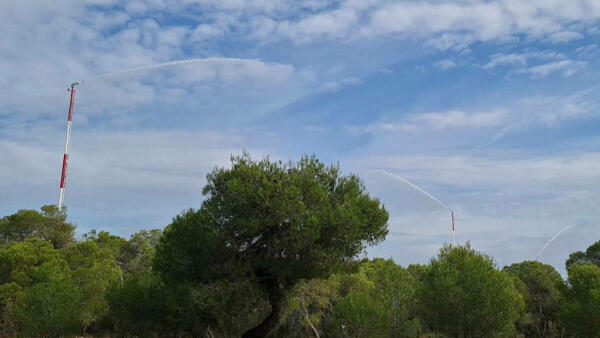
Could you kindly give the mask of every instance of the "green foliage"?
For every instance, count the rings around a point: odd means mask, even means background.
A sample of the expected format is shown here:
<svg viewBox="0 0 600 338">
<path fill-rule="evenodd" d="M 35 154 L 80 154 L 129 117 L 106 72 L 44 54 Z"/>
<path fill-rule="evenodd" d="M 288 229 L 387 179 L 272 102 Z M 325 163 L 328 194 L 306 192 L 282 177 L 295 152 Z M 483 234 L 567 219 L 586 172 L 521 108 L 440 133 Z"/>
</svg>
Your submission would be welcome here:
<svg viewBox="0 0 600 338">
<path fill-rule="evenodd" d="M 23 296 L 23 301 L 18 304 L 16 311 L 16 321 L 21 329 L 18 336 L 29 337 L 58 337 L 67 335 L 77 332 L 80 323 L 78 313 L 81 296 L 80 291 L 74 283 L 65 276 L 61 279 L 54 279 L 47 282 L 37 284 L 25 290 Z"/>
<path fill-rule="evenodd" d="M 567 334 L 572 337 L 598 337 L 600 333 L 600 268 L 593 264 L 586 263 L 584 264 L 575 264 L 571 265 L 568 271 L 568 286 L 565 293 L 565 300 L 562 305 L 560 314 L 563 324 L 567 330 Z"/>
<path fill-rule="evenodd" d="M 471 249 L 470 245 L 442 247 L 438 255 L 427 264 L 412 264 L 405 268 L 385 259 L 358 259 L 366 246 L 382 240 L 386 233 L 387 213 L 378 200 L 369 196 L 357 176 L 341 176 L 336 166 L 327 167 L 314 158 L 305 157 L 297 163 L 271 162 L 267 159 L 255 163 L 245 155 L 234 159 L 232 169 L 216 169 L 209 175 L 205 193 L 208 197 L 199 210 L 189 210 L 176 217 L 166 230 L 140 230 L 127 240 L 104 231 L 90 231 L 79 242 L 72 239 L 74 227 L 66 221 L 66 214 L 53 206 L 43 206 L 41 211 L 23 210 L 0 219 L 0 337 L 61 337 L 82 336 L 171 337 L 264 337 L 351 337 L 600 337 L 600 240 L 583 252 L 574 252 L 567 261 L 568 281 L 564 282 L 552 266 L 530 261 L 512 264 L 499 271 L 492 258 Z"/>
<path fill-rule="evenodd" d="M 0 287 L 2 291 L 2 315 L 3 333 L 9 335 L 16 335 L 28 337 L 37 336 L 61 336 L 73 331 L 78 326 L 78 305 L 81 298 L 79 290 L 70 278 L 70 271 L 67 263 L 61 256 L 60 251 L 54 249 L 52 244 L 37 238 L 27 238 L 22 242 L 13 242 L 0 250 Z"/>
<path fill-rule="evenodd" d="M 0 285 L 0 334 L 6 336 L 15 336 L 18 329 L 18 325 L 16 322 L 16 308 L 23 296 L 23 288 L 18 284 L 14 282 L 11 282 Z"/>
<path fill-rule="evenodd" d="M 173 333 L 196 336 L 203 335 L 209 330 L 218 337 L 239 337 L 247 328 L 248 323 L 256 323 L 267 307 L 258 289 L 248 283 L 229 283 L 172 285 L 163 283 L 159 278 L 141 278 L 134 276 L 129 276 L 122 284 L 116 283 L 109 288 L 107 298 L 110 304 L 110 320 L 114 323 L 116 332 L 124 335 L 143 336 L 165 336 Z"/>
<path fill-rule="evenodd" d="M 288 302 L 282 323 L 277 331 L 278 336 L 299 337 L 318 334 L 323 336 L 342 337 L 418 337 L 421 330 L 419 322 L 415 317 L 414 308 L 416 301 L 415 281 L 407 270 L 395 264 L 392 260 L 375 259 L 362 263 L 357 273 L 334 275 L 325 280 L 317 279 L 304 282 L 299 285 Z"/>
<path fill-rule="evenodd" d="M 53 205 L 46 205 L 41 208 L 42 212 L 31 210 L 21 210 L 12 215 L 6 216 L 0 220 L 0 243 L 7 245 L 12 242 L 22 242 L 27 238 L 31 238 L 36 237 L 51 242 L 55 248 L 60 249 L 66 247 L 72 242 L 75 228 L 72 224 L 66 222 L 66 214 L 64 209 L 59 212 L 57 207 Z"/>
<path fill-rule="evenodd" d="M 173 311 L 169 308 L 173 304 L 169 302 L 169 295 L 165 290 L 164 286 L 156 279 L 140 279 L 133 276 L 124 279 L 123 283 L 112 283 L 107 291 L 106 297 L 110 308 L 109 317 L 114 326 L 114 330 L 125 336 L 138 336 L 157 337 L 170 328 L 168 314 Z"/>
<path fill-rule="evenodd" d="M 265 335 L 277 324 L 284 293 L 300 280 L 327 276 L 336 266 L 356 258 L 368 244 L 374 244 L 382 240 L 387 233 L 388 214 L 377 199 L 370 197 L 358 176 L 341 176 L 337 166 L 327 167 L 314 157 L 305 157 L 296 163 L 271 162 L 268 158 L 255 162 L 246 155 L 232 158 L 232 169 L 217 168 L 209 174 L 203 193 L 208 196 L 198 211 L 190 210 L 175 218 L 166 229 L 157 249 L 155 268 L 167 279 L 203 282 L 222 279 L 233 280 L 248 276 L 267 290 L 273 312 L 251 336 Z"/>
<path fill-rule="evenodd" d="M 524 321 L 519 329 L 527 337 L 553 337 L 560 336 L 560 329 L 556 325 L 562 296 L 561 291 L 563 282 L 561 276 L 552 266 L 535 261 L 525 261 L 520 263 L 516 263 L 502 269 L 510 275 L 515 277 L 524 283 L 525 288 L 519 290 L 525 301 L 528 318 Z"/>
<path fill-rule="evenodd" d="M 37 283 L 41 283 L 56 279 L 61 279 L 64 275 L 68 273 L 68 266 L 65 260 L 61 257 L 60 252 L 53 248 L 52 244 L 37 238 L 26 238 L 23 243 L 15 242 L 10 244 L 0 250 L 0 284 L 13 282 L 23 287 L 28 287 Z"/>
<path fill-rule="evenodd" d="M 155 249 L 159 242 L 162 235 L 162 231 L 157 229 L 151 230 L 142 230 L 132 235 L 126 245 L 122 246 L 121 255 L 122 259 L 125 264 L 123 264 L 123 269 L 125 273 L 138 274 L 150 274 L 152 271 L 152 263 L 155 253 Z"/>
<path fill-rule="evenodd" d="M 568 271 L 573 264 L 583 264 L 587 263 L 596 265 L 596 266 L 600 267 L 600 241 L 598 241 L 588 247 L 585 252 L 578 251 L 571 253 L 566 263 L 566 267 Z"/>
<path fill-rule="evenodd" d="M 332 321 L 331 317 L 333 308 L 342 296 L 342 289 L 341 276 L 337 275 L 333 275 L 327 279 L 319 279 L 305 280 L 298 284 L 287 300 L 285 309 L 283 313 L 281 322 L 274 336 L 298 337 L 313 336 L 315 330 L 319 333 L 325 336 L 332 334 L 331 329 Z"/>
<path fill-rule="evenodd" d="M 437 258 L 431 260 L 429 267 L 425 273 L 420 291 L 423 315 L 430 330 L 450 336 L 469 337 L 483 337 L 506 336 L 513 335 L 515 330 L 514 323 L 519 318 L 524 308 L 524 302 L 522 296 L 516 289 L 512 280 L 505 272 L 499 271 L 491 258 L 475 251 L 468 245 L 453 247 L 448 245 L 441 248 Z"/>
<path fill-rule="evenodd" d="M 123 272 L 119 265 L 129 268 L 129 272 L 150 273 L 153 248 L 157 243 L 160 231 L 142 231 L 132 236 L 132 240 L 128 241 L 104 232 L 92 232 L 84 236 L 84 240 L 73 243 L 72 238 L 73 227 L 65 222 L 66 215 L 52 206 L 42 207 L 43 214 L 30 210 L 22 210 L 15 214 L 2 218 L 0 226 L 5 243 L 0 249 L 0 336 L 61 336 L 85 333 L 89 329 L 97 331 L 108 315 L 109 305 L 106 297 L 108 286 L 122 279 Z"/>
<path fill-rule="evenodd" d="M 108 308 L 108 303 L 105 297 L 105 293 L 110 283 L 114 282 L 120 279 L 122 273 L 109 249 L 100 247 L 96 242 L 90 241 L 83 241 L 73 245 L 67 249 L 64 255 L 69 264 L 72 274 L 72 278 L 82 296 L 80 304 L 79 319 L 84 327 L 84 331 L 91 325 L 101 319 L 107 314 Z"/>
<path fill-rule="evenodd" d="M 361 266 L 357 276 L 361 282 L 360 286 L 351 288 L 347 296 L 340 300 L 333 309 L 333 316 L 338 328 L 342 328 L 343 336 L 356 337 L 418 337 L 420 331 L 420 324 L 414 313 L 416 302 L 416 281 L 407 270 L 397 265 L 391 260 L 376 259 Z"/>
</svg>

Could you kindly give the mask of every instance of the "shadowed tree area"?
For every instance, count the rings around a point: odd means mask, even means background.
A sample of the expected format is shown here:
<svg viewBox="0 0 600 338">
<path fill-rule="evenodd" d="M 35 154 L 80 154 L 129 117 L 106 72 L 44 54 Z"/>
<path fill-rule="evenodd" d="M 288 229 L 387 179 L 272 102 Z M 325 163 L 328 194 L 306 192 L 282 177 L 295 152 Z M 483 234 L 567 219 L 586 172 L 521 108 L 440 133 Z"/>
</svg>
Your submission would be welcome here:
<svg viewBox="0 0 600 338">
<path fill-rule="evenodd" d="M 558 324 L 558 316 L 562 299 L 562 295 L 561 290 L 563 283 L 561 276 L 552 266 L 541 263 L 537 261 L 525 261 L 520 263 L 516 263 L 506 267 L 503 270 L 512 276 L 517 278 L 516 282 L 522 285 L 517 286 L 525 301 L 526 314 L 518 324 L 520 331 L 524 333 L 527 337 L 558 337 L 561 333 Z"/>
</svg>

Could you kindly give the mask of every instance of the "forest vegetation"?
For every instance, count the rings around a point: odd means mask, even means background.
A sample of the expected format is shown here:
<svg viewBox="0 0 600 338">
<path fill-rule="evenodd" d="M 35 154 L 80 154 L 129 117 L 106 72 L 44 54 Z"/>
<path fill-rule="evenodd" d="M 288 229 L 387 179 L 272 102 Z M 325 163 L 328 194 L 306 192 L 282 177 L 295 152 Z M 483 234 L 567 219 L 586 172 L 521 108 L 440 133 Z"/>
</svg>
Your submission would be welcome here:
<svg viewBox="0 0 600 338">
<path fill-rule="evenodd" d="M 455 246 L 446 245 L 426 264 L 397 265 L 392 259 L 366 258 L 365 249 L 384 240 L 387 234 L 388 214 L 382 202 L 368 192 L 358 175 L 341 175 L 340 166 L 324 164 L 315 157 L 306 156 L 297 162 L 272 161 L 268 158 L 256 161 L 245 154 L 232 158 L 231 168 L 215 168 L 208 176 L 203 193 L 206 197 L 200 208 L 185 210 L 163 229 L 141 230 L 127 239 L 102 231 L 92 230 L 75 239 L 75 226 L 68 221 L 66 211 L 49 204 L 39 210 L 21 210 L 0 219 L 0 337 L 59 337 L 80 336 L 107 337 L 522 337 L 600 337 L 600 240 L 583 252 L 575 252 L 565 258 L 568 276 L 564 279 L 552 266 L 536 261 L 525 261 L 500 268 L 492 257 L 472 248 L 469 243 Z"/>
</svg>

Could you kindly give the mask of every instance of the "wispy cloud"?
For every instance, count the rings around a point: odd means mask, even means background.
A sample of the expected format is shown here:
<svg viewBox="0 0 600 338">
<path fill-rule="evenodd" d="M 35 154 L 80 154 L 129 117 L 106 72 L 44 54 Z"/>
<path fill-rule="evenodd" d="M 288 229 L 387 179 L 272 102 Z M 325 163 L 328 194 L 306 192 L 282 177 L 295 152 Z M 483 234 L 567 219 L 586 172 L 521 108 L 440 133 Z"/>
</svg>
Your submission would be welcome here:
<svg viewBox="0 0 600 338">
<path fill-rule="evenodd" d="M 443 60 L 438 61 L 433 65 L 436 67 L 443 70 L 447 70 L 452 69 L 457 67 L 457 66 L 456 62 L 450 59 L 445 59 Z"/>
<path fill-rule="evenodd" d="M 383 132 L 394 132 L 411 133 L 419 130 L 418 125 L 407 123 L 376 122 L 378 123 L 372 123 L 365 126 L 348 125 L 344 126 L 345 130 L 351 133 L 360 134 L 360 133 Z"/>
<path fill-rule="evenodd" d="M 452 110 L 452 111 L 433 113 L 425 113 L 412 118 L 411 120 L 418 122 L 424 122 L 434 129 L 443 129 L 455 127 L 488 127 L 500 125 L 505 121 L 507 114 L 505 111 L 481 112 L 468 113 L 458 110 Z"/>
<path fill-rule="evenodd" d="M 556 44 L 561 43 L 566 43 L 574 40 L 578 40 L 583 38 L 584 37 L 581 33 L 573 31 L 563 31 L 552 34 L 548 38 L 549 41 Z"/>
<path fill-rule="evenodd" d="M 535 78 L 543 78 L 553 73 L 560 73 L 562 76 L 567 77 L 571 76 L 585 68 L 588 63 L 583 61 L 567 60 L 562 60 L 560 61 L 555 61 L 526 68 L 522 68 L 518 70 L 518 72 L 528 74 Z"/>
<path fill-rule="evenodd" d="M 509 53 L 497 53 L 492 55 L 489 62 L 484 65 L 484 69 L 490 69 L 502 66 L 509 66 L 514 68 L 521 69 L 529 64 L 542 61 L 555 60 L 563 60 L 567 58 L 564 54 L 553 51 L 546 50 L 542 51 L 533 51 Z"/>
<path fill-rule="evenodd" d="M 484 66 L 485 69 L 489 69 L 494 68 L 499 66 L 510 65 L 523 65 L 527 64 L 527 55 L 522 54 L 511 53 L 513 54 L 496 54 L 492 56 L 490 61 Z"/>
<path fill-rule="evenodd" d="M 411 116 L 400 122 L 382 122 L 372 123 L 365 126 L 351 126 L 349 125 L 345 127 L 347 131 L 354 133 L 387 132 L 413 132 L 424 129 L 442 130 L 450 128 L 481 128 L 497 126 L 503 124 L 506 120 L 508 116 L 507 112 L 502 110 L 487 112 L 472 112 L 468 113 L 460 110 L 450 110 L 452 111 L 425 113 Z"/>
</svg>

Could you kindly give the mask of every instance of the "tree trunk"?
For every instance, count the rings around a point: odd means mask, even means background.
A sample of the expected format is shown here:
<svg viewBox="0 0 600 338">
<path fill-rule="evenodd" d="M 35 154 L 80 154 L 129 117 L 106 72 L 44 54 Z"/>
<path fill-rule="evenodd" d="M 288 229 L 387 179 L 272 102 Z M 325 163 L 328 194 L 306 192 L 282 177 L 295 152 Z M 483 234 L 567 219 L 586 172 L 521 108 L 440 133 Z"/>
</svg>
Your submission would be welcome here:
<svg viewBox="0 0 600 338">
<path fill-rule="evenodd" d="M 310 318 L 308 312 L 301 299 L 299 301 L 302 309 L 304 312 L 306 320 L 313 332 L 316 338 L 320 338 L 319 332 L 318 331 L 315 327 L 310 320 Z"/>
<path fill-rule="evenodd" d="M 244 333 L 241 338 L 265 338 L 276 327 L 279 322 L 283 306 L 284 292 L 283 284 L 274 281 L 268 289 L 269 295 L 269 300 L 271 307 L 271 313 L 257 326 Z"/>
</svg>

